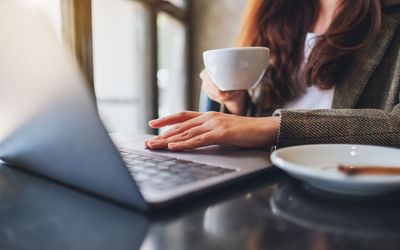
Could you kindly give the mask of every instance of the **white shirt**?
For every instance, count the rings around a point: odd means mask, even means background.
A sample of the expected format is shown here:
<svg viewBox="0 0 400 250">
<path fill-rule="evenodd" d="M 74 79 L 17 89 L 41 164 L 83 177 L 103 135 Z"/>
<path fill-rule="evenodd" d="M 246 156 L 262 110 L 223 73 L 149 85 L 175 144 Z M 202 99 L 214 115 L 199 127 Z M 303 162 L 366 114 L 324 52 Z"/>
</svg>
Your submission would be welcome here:
<svg viewBox="0 0 400 250">
<path fill-rule="evenodd" d="M 330 88 L 332 89 L 322 90 L 315 86 L 311 86 L 306 89 L 304 94 L 299 96 L 295 99 L 283 105 L 283 109 L 330 109 L 332 106 L 333 97 L 334 93 L 334 87 Z M 305 44 L 304 53 L 305 57 L 305 61 L 307 61 L 313 47 L 314 47 L 316 41 L 315 37 L 318 35 L 314 33 L 307 33 Z"/>
</svg>

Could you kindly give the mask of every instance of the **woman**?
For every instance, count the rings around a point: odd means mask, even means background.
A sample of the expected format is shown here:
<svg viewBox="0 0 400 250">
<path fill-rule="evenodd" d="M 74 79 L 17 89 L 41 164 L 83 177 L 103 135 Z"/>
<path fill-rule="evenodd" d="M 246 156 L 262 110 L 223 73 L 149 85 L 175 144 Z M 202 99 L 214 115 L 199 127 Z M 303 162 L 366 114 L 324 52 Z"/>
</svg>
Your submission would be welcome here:
<svg viewBox="0 0 400 250">
<path fill-rule="evenodd" d="M 214 100 L 224 105 L 226 112 L 231 114 L 211 112 L 206 113 L 184 112 L 152 121 L 148 124 L 155 128 L 178 124 L 160 136 L 145 142 L 146 146 L 154 149 L 161 148 L 168 148 L 172 150 L 183 150 L 213 144 L 229 145 L 245 147 L 263 147 L 275 144 L 278 147 L 302 144 L 321 143 L 350 143 L 383 145 L 400 147 L 400 107 L 399 100 L 400 78 L 400 36 L 398 30 L 400 19 L 400 0 L 309 0 L 305 1 L 289 0 L 278 1 L 270 0 L 252 0 L 249 4 L 247 13 L 239 40 L 242 46 L 268 46 L 271 52 L 270 65 L 259 87 L 249 95 L 246 91 L 238 91 L 224 92 L 217 89 L 204 71 L 201 75 L 203 82 L 203 90 Z M 267 117 L 248 117 L 243 114 Z"/>
</svg>

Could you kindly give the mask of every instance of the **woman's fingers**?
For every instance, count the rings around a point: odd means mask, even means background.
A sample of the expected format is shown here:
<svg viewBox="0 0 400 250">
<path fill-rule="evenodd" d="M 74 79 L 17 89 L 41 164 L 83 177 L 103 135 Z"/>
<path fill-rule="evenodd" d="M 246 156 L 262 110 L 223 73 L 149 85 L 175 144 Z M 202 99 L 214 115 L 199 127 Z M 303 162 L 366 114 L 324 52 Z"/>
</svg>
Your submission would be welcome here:
<svg viewBox="0 0 400 250">
<path fill-rule="evenodd" d="M 203 119 L 200 118 L 202 117 L 197 117 L 177 125 L 166 131 L 162 134 L 154 138 L 153 137 L 153 141 L 155 138 L 156 140 L 169 138 L 176 135 L 183 133 L 191 128 L 199 126 L 204 123 Z"/>
<path fill-rule="evenodd" d="M 184 121 L 163 133 L 163 134 L 145 142 L 145 146 L 153 149 L 160 148 L 167 148 L 168 143 L 171 142 L 171 137 L 175 137 L 172 139 L 175 140 L 178 138 L 183 138 L 187 139 L 204 132 L 200 132 L 201 128 L 196 128 L 201 125 L 206 122 L 203 118 L 205 117 L 204 113 L 192 112 L 187 113 L 189 114 L 181 113 L 176 116 L 175 115 L 168 117 L 169 121 L 161 121 L 160 124 L 174 124 L 175 122 L 179 122 L 179 120 Z M 191 117 L 195 117 L 188 120 L 187 119 Z M 159 119 L 161 120 L 165 118 Z M 191 129 L 195 128 L 197 129 Z"/>
<path fill-rule="evenodd" d="M 202 126 L 197 126 L 190 129 L 184 131 L 178 134 L 171 136 L 170 137 L 166 136 L 161 137 L 161 136 L 147 142 L 148 147 L 152 148 L 153 149 L 159 149 L 168 148 L 169 143 L 176 142 L 185 141 L 202 134 L 209 132 L 210 130 Z"/>
<path fill-rule="evenodd" d="M 244 90 L 239 90 L 223 91 L 218 88 L 214 83 L 204 82 L 203 83 L 201 89 L 213 100 L 222 104 L 228 101 L 240 101 L 240 99 L 245 92 Z"/>
<path fill-rule="evenodd" d="M 187 150 L 210 145 L 214 144 L 213 134 L 212 132 L 208 132 L 194 137 L 188 140 L 177 142 L 172 142 L 168 144 L 168 148 L 172 150 Z"/>
<path fill-rule="evenodd" d="M 208 132 L 214 128 L 211 126 L 205 124 L 219 114 L 215 112 L 208 112 L 206 113 L 200 113 L 201 115 L 199 116 L 179 124 L 168 130 L 161 135 L 156 137 L 151 140 L 146 142 L 146 146 L 151 147 L 149 148 L 156 149 L 167 148 L 169 143 L 174 142 L 189 140 L 192 138 Z"/>
<path fill-rule="evenodd" d="M 148 142 L 151 141 L 149 139 L 147 140 L 145 140 L 144 143 L 145 148 L 149 148 Z"/>
<path fill-rule="evenodd" d="M 211 87 L 204 83 L 203 82 L 201 89 L 202 87 L 202 89 L 207 95 L 210 99 L 219 103 L 223 102 L 222 101 L 222 100 L 218 93 Z"/>
<path fill-rule="evenodd" d="M 206 70 L 205 69 L 200 73 L 200 77 L 202 81 L 202 89 L 210 98 L 211 99 L 217 102 L 222 103 L 223 101 L 223 96 L 224 92 L 220 90 L 212 80 Z"/>
<path fill-rule="evenodd" d="M 185 111 L 169 116 L 165 117 L 155 120 L 150 121 L 149 124 L 152 128 L 160 128 L 166 126 L 184 122 L 202 115 L 204 113 L 189 111 Z"/>
<path fill-rule="evenodd" d="M 204 82 L 209 82 L 213 83 L 212 79 L 211 78 L 206 70 L 207 69 L 203 69 L 200 73 L 199 75 L 200 79 Z"/>
</svg>

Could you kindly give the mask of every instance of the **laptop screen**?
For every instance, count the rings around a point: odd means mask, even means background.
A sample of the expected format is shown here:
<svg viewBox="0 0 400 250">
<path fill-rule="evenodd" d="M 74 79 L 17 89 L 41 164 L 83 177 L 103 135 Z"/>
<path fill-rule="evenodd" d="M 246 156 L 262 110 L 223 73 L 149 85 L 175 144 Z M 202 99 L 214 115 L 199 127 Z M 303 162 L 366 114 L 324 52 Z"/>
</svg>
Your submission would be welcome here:
<svg viewBox="0 0 400 250">
<path fill-rule="evenodd" d="M 69 50 L 60 43 L 44 16 L 39 12 L 32 9 L 25 9 L 17 4 L 11 13 L 1 16 L 0 32 L 2 36 L 0 50 L 0 116 L 2 120 L 0 124 L 0 158 L 9 164 L 59 181 L 64 183 L 128 205 L 145 208 L 145 204 L 126 168 L 98 116 L 93 99 L 90 95 L 86 83 L 74 58 Z"/>
</svg>

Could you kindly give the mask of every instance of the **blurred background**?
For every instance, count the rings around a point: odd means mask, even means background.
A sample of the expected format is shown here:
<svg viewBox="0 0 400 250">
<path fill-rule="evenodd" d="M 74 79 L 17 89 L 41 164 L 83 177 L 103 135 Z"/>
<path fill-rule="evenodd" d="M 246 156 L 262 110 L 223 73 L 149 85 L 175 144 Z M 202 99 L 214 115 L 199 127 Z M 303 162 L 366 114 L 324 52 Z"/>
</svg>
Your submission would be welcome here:
<svg viewBox="0 0 400 250">
<path fill-rule="evenodd" d="M 44 11 L 61 41 L 68 43 L 75 54 L 88 80 L 89 87 L 95 94 L 100 116 L 110 132 L 120 132 L 159 133 L 159 131 L 150 129 L 147 125 L 147 121 L 158 117 L 172 114 L 184 110 L 198 110 L 201 82 L 198 76 L 203 67 L 202 54 L 203 50 L 234 46 L 239 29 L 243 11 L 247 0 L 87 0 L 20 0 Z"/>
</svg>

